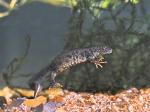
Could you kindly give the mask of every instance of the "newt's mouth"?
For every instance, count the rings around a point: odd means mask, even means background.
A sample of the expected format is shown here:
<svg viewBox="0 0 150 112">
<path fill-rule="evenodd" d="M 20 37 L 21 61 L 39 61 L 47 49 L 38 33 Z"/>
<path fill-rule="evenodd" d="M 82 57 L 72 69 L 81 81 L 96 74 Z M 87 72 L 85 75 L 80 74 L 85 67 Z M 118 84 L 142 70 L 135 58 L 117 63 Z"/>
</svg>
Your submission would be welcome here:
<svg viewBox="0 0 150 112">
<path fill-rule="evenodd" d="M 101 48 L 103 49 L 103 54 L 111 54 L 112 52 L 112 48 L 106 47 Z"/>
</svg>

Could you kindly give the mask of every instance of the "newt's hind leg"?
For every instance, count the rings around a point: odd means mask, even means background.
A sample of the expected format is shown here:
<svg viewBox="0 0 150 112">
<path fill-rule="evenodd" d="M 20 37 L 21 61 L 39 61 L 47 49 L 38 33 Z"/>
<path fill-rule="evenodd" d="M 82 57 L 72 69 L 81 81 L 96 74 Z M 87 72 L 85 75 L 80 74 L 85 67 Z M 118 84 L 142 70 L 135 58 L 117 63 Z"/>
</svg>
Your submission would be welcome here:
<svg viewBox="0 0 150 112">
<path fill-rule="evenodd" d="M 51 73 L 51 74 L 50 87 L 57 88 L 62 87 L 62 85 L 61 84 L 56 82 L 55 79 L 55 77 L 58 75 L 54 72 Z"/>
<path fill-rule="evenodd" d="M 103 63 L 107 63 L 107 61 L 105 61 L 103 56 L 101 55 L 98 56 L 98 57 L 90 61 L 95 64 L 96 68 L 100 68 L 98 67 L 102 68 L 103 66 L 102 65 Z"/>
</svg>

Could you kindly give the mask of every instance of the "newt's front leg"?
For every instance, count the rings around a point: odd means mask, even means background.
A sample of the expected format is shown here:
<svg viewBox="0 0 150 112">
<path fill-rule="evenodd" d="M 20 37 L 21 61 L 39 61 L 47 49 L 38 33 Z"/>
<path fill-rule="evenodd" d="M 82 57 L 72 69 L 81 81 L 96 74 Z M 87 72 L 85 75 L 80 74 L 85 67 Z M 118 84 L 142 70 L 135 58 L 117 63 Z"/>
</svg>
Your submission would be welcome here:
<svg viewBox="0 0 150 112">
<path fill-rule="evenodd" d="M 98 67 L 102 68 L 103 66 L 102 65 L 103 63 L 107 63 L 107 61 L 104 61 L 104 57 L 101 55 L 98 56 L 98 57 L 93 60 L 90 61 L 95 64 L 96 68 L 100 68 Z"/>
</svg>

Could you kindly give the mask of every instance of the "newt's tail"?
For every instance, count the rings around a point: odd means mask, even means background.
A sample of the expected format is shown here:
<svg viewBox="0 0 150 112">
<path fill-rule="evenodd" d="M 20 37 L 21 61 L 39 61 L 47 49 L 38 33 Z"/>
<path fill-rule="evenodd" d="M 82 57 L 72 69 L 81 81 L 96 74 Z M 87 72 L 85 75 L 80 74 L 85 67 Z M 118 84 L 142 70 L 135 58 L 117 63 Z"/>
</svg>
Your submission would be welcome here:
<svg viewBox="0 0 150 112">
<path fill-rule="evenodd" d="M 56 75 L 54 75 L 54 74 L 49 68 L 45 68 L 43 69 L 39 72 L 35 74 L 34 75 L 29 81 L 29 87 L 34 90 L 34 97 L 35 97 L 40 93 L 42 89 L 47 88 L 51 85 L 51 86 L 54 85 L 55 81 L 54 79 Z M 51 84 L 48 83 L 51 82 Z"/>
</svg>

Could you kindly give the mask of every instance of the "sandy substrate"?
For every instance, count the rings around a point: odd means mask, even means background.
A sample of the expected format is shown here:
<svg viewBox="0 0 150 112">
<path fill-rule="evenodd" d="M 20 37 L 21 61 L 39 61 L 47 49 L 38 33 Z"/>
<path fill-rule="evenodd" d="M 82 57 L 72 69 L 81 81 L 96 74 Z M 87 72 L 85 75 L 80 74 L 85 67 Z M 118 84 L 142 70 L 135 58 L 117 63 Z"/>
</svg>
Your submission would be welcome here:
<svg viewBox="0 0 150 112">
<path fill-rule="evenodd" d="M 2 106 L 1 111 L 14 112 L 29 112 L 33 111 L 40 112 L 150 112 L 150 88 L 145 89 L 141 89 L 139 90 L 135 88 L 130 88 L 132 89 L 125 90 L 118 93 L 114 95 L 112 95 L 101 93 L 92 94 L 90 93 L 79 93 L 61 90 L 62 89 L 54 90 L 49 90 L 46 94 L 48 95 L 42 95 L 34 99 L 27 99 L 26 97 L 22 98 L 23 97 L 11 98 L 7 98 L 5 102 L 1 100 L 1 104 L 3 102 L 7 103 Z"/>
</svg>

